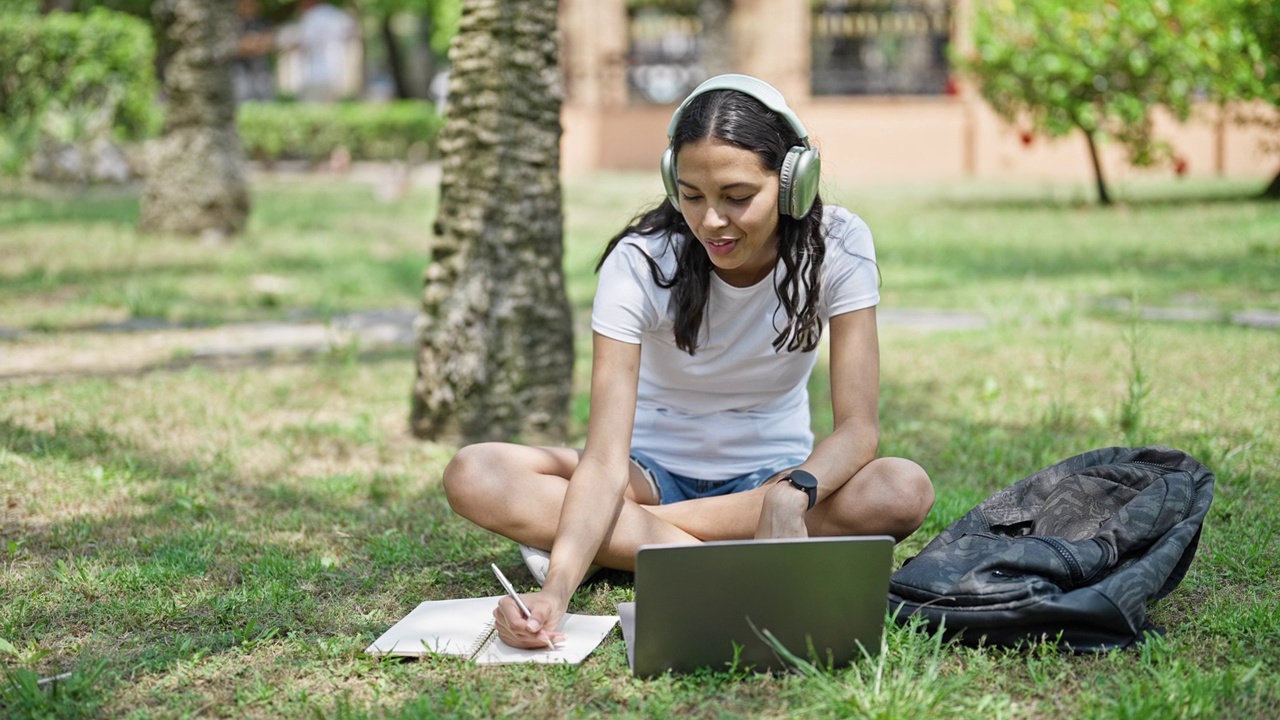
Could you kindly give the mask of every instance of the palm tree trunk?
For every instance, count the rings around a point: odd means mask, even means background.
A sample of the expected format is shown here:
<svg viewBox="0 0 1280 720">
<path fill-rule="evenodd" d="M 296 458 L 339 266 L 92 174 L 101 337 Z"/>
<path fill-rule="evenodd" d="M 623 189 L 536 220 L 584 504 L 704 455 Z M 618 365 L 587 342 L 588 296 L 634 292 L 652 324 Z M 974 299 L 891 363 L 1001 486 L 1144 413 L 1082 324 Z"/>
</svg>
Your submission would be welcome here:
<svg viewBox="0 0 1280 720">
<path fill-rule="evenodd" d="M 226 237 L 244 228 L 249 208 L 245 159 L 235 123 L 236 111 L 232 80 L 232 65 L 238 46 L 238 27 L 232 4 L 221 0 L 159 0 L 151 6 L 160 45 L 160 55 L 167 57 L 162 81 L 168 99 L 164 135 L 149 146 L 145 180 L 141 201 L 139 227 L 145 232 L 161 232 L 209 237 Z"/>
<path fill-rule="evenodd" d="M 442 163 L 441 197 L 430 265 L 424 275 L 423 312 L 411 415 L 411 430 L 420 437 L 451 441 L 514 439 L 532 443 L 562 442 L 566 431 L 574 359 L 571 312 L 565 292 L 562 263 L 562 225 L 559 163 L 561 86 L 558 65 L 557 0 L 464 0 L 460 28 L 453 45 L 449 114 L 439 140 Z"/>
</svg>

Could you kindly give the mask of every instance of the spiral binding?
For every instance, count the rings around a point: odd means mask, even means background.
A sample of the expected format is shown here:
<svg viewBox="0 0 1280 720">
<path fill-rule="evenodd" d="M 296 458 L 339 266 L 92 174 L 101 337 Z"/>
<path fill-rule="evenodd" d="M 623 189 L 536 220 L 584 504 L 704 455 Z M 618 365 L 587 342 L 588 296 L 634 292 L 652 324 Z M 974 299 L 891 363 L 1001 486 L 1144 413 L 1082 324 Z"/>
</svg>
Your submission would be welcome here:
<svg viewBox="0 0 1280 720">
<path fill-rule="evenodd" d="M 468 649 L 466 655 L 467 659 L 474 659 L 482 653 L 493 640 L 496 635 L 496 626 L 494 621 L 489 621 L 482 632 Z"/>
</svg>

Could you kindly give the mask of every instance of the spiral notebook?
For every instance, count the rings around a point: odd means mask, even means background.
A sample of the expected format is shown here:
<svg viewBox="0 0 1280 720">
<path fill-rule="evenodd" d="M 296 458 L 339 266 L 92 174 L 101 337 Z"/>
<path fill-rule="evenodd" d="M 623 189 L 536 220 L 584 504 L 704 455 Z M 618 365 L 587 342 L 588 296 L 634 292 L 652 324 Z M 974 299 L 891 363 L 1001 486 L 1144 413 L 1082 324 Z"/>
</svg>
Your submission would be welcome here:
<svg viewBox="0 0 1280 720">
<path fill-rule="evenodd" d="M 598 616 L 567 613 L 557 630 L 566 636 L 555 649 L 519 649 L 508 646 L 499 639 L 495 630 L 492 613 L 502 595 L 486 597 L 423 602 L 365 649 L 365 653 L 372 655 L 425 656 L 434 654 L 464 657 L 480 664 L 529 663 L 581 663 L 603 640 L 618 621 L 618 616 Z"/>
</svg>

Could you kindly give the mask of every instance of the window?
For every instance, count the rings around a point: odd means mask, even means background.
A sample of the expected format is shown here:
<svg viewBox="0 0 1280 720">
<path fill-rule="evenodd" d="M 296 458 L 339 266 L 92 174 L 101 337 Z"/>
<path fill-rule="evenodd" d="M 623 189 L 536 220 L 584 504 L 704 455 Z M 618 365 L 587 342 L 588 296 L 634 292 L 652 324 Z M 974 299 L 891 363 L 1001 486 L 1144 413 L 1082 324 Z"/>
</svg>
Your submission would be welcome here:
<svg viewBox="0 0 1280 720">
<path fill-rule="evenodd" d="M 629 46 L 627 80 L 632 99 L 644 102 L 666 104 L 680 101 L 703 80 L 705 74 L 700 62 L 701 38 L 701 23 L 697 14 L 697 2 L 689 0 L 632 0 L 628 5 Z"/>
<path fill-rule="evenodd" d="M 814 0 L 811 18 L 812 87 L 813 95 L 936 95 L 952 92 L 947 51 L 951 36 L 952 14 L 951 0 Z"/>
</svg>

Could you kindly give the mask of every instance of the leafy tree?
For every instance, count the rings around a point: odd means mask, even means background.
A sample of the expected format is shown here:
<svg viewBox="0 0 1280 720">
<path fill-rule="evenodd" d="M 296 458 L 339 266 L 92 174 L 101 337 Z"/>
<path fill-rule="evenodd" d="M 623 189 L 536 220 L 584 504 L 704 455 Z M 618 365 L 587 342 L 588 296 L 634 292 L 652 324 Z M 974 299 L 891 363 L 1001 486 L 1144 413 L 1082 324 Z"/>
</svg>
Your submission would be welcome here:
<svg viewBox="0 0 1280 720">
<path fill-rule="evenodd" d="M 558 65 L 557 0 L 464 0 L 459 32 L 449 53 L 452 63 L 450 111 L 438 140 L 442 159 L 441 197 L 431 262 L 424 275 L 423 312 L 411 417 L 412 431 L 420 437 L 451 440 L 522 439 L 528 442 L 562 442 L 567 424 L 574 354 L 571 315 L 565 291 L 562 262 L 562 221 L 559 167 L 561 84 Z"/>
<path fill-rule="evenodd" d="M 88 152 L 90 145 L 105 140 L 140 140 L 156 131 L 160 118 L 154 104 L 156 85 L 149 69 L 155 52 L 148 26 L 137 19 L 100 8 L 82 16 L 63 13 L 41 17 L 33 4 L 17 11 L 13 5 L 0 7 L 0 67 L 14 69 L 0 75 L 0 171 L 19 171 L 43 148 Z"/>
<path fill-rule="evenodd" d="M 1189 116 L 1192 104 L 1211 84 L 1215 53 L 1225 30 L 1217 25 L 1212 3 L 1189 0 L 1084 0 L 1068 3 L 1057 0 L 986 0 L 976 5 L 973 22 L 975 51 L 970 57 L 957 59 L 959 65 L 978 79 L 982 95 L 1007 122 L 1030 125 L 1030 132 L 1056 138 L 1078 130 L 1086 140 L 1095 175 L 1099 200 L 1103 205 L 1111 203 L 1096 148 L 1104 137 L 1124 145 L 1133 164 L 1141 166 L 1174 159 L 1171 147 L 1152 136 L 1151 109 L 1162 105 L 1183 121 Z"/>
<path fill-rule="evenodd" d="M 1280 4 L 1274 0 L 1227 0 L 1235 5 L 1239 20 L 1230 26 L 1240 33 L 1230 37 L 1238 38 L 1240 46 L 1234 57 L 1243 58 L 1243 68 L 1238 65 L 1230 77 L 1237 89 L 1235 96 L 1247 100 L 1258 99 L 1267 101 L 1280 110 Z M 1280 199 L 1280 172 L 1278 172 L 1264 192 L 1265 197 Z M 1273 117 L 1268 120 L 1273 130 L 1280 131 L 1280 122 Z"/>
<path fill-rule="evenodd" d="M 102 7 L 144 18 L 151 19 L 156 0 L 38 0 L 48 8 L 52 5 L 59 5 L 58 9 L 80 12 L 87 12 L 96 7 Z M 276 20 L 282 20 L 293 14 L 297 0 L 259 0 L 259 9 L 262 14 Z M 344 3 L 340 0 L 332 0 L 339 5 Z M 234 0 L 228 0 L 227 4 L 234 5 Z"/>
<path fill-rule="evenodd" d="M 447 55 L 451 43 L 458 30 L 462 9 L 462 0 L 352 0 L 362 14 L 380 18 L 393 16 L 397 13 L 406 12 L 427 18 L 429 25 L 429 43 L 434 53 L 442 57 Z"/>
<path fill-rule="evenodd" d="M 1205 97 L 1224 106 L 1235 102 L 1265 101 L 1280 109 L 1280 4 L 1273 0 L 1199 0 L 1216 22 L 1203 33 L 1207 51 L 1202 58 L 1209 73 L 1203 78 Z M 1280 115 L 1255 113 L 1252 107 L 1237 108 L 1228 116 L 1240 123 L 1261 125 L 1280 135 Z M 1263 195 L 1280 199 L 1280 174 L 1276 175 Z"/>
<path fill-rule="evenodd" d="M 41 9 L 41 4 L 40 0 L 0 0 L 0 16 L 6 16 L 27 15 L 34 14 Z"/>
<path fill-rule="evenodd" d="M 397 15 L 407 13 L 425 20 L 426 40 L 437 63 L 446 57 L 450 43 L 458 29 L 462 0 L 353 0 L 352 4 L 362 16 L 375 18 L 378 25 L 378 33 L 387 55 L 387 65 L 392 78 L 396 97 L 407 100 L 411 95 L 406 68 L 406 59 L 393 26 Z M 432 68 L 425 74 L 430 77 Z"/>
</svg>

